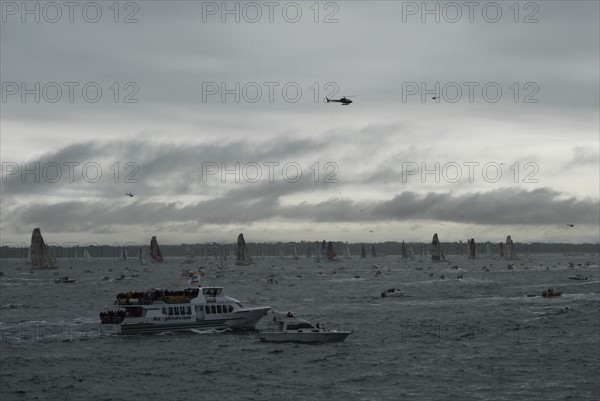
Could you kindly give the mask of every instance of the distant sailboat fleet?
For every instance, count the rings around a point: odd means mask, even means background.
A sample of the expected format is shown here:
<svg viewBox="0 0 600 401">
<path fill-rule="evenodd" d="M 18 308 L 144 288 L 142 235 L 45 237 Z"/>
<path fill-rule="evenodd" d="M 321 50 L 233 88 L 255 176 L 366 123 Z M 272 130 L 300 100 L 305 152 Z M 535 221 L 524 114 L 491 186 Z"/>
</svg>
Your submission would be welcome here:
<svg viewBox="0 0 600 401">
<path fill-rule="evenodd" d="M 298 260 L 302 257 L 313 258 L 313 249 L 315 261 L 340 261 L 336 251 L 336 243 L 343 251 L 343 260 L 352 258 L 349 243 L 332 242 L 324 241 L 309 244 L 305 251 L 293 243 L 284 246 L 276 245 L 272 247 L 275 252 L 279 251 L 279 257 L 291 260 Z M 493 243 L 489 242 L 477 244 L 474 238 L 467 239 L 465 256 L 470 260 L 474 260 L 484 255 L 488 257 L 496 257 L 508 260 L 519 260 L 516 248 L 511 236 L 507 235 L 505 242 Z M 402 241 L 401 246 L 401 257 L 403 261 L 411 260 L 420 255 L 422 260 L 425 255 L 429 255 L 433 262 L 447 261 L 444 249 L 448 250 L 453 256 L 458 244 L 449 244 L 450 248 L 443 246 L 437 233 L 434 233 L 430 245 L 421 243 L 419 252 L 415 253 L 413 244 Z M 51 256 L 48 248 L 41 234 L 40 228 L 35 228 L 32 233 L 31 244 L 28 250 L 26 262 L 34 268 L 46 269 L 55 267 L 55 259 Z M 132 258 L 128 253 L 128 248 L 120 246 L 117 250 L 118 260 L 125 261 L 137 260 L 140 264 L 155 263 L 163 263 L 164 261 L 156 236 L 152 236 L 148 253 L 148 247 L 145 253 L 142 247 L 137 248 L 137 258 Z M 229 249 L 230 257 L 235 257 L 235 266 L 247 266 L 254 263 L 242 232 L 237 237 L 235 253 Z M 184 263 L 195 263 L 197 260 L 190 246 L 186 247 Z M 85 262 L 94 262 L 87 247 L 82 250 L 81 259 Z M 377 252 L 376 244 L 371 243 L 370 258 L 385 256 Z M 214 244 L 219 250 L 222 261 L 227 260 L 227 251 L 218 244 Z M 367 258 L 365 244 L 360 244 L 360 258 Z M 204 246 L 200 254 L 202 258 L 207 258 L 207 251 Z M 263 257 L 262 250 L 257 248 L 256 254 L 259 258 Z M 74 248 L 74 259 L 78 260 L 78 250 Z M 314 248 L 311 244 L 315 244 Z"/>
</svg>

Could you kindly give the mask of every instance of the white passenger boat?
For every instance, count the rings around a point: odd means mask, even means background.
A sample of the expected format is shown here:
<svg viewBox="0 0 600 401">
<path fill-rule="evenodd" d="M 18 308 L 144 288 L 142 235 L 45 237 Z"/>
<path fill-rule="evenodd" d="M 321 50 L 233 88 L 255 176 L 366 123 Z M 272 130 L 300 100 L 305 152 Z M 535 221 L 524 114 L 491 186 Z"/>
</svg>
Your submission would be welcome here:
<svg viewBox="0 0 600 401">
<path fill-rule="evenodd" d="M 261 318 L 266 315 L 271 308 L 267 306 L 250 306 L 230 297 L 222 295 L 222 287 L 198 287 L 177 291 L 162 290 L 156 289 L 144 292 L 131 292 L 118 294 L 113 309 L 100 313 L 102 331 L 106 334 L 121 334 L 150 333 L 196 329 L 207 330 L 218 329 L 252 330 Z"/>
<path fill-rule="evenodd" d="M 311 343 L 322 343 L 343 342 L 352 331 L 341 331 L 326 329 L 318 324 L 316 326 L 306 320 L 295 317 L 290 313 L 286 315 L 277 313 L 274 313 L 273 326 L 267 329 L 260 329 L 258 335 L 261 341 L 266 342 L 288 342 Z"/>
</svg>

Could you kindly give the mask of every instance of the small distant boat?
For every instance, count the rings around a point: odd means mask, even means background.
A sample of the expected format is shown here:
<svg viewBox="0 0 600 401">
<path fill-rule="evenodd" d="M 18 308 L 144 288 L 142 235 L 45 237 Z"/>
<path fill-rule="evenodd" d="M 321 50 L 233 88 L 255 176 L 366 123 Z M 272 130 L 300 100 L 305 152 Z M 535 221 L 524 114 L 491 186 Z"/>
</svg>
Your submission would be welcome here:
<svg viewBox="0 0 600 401">
<path fill-rule="evenodd" d="M 54 282 L 57 283 L 73 283 L 77 281 L 76 279 L 69 279 L 69 277 L 68 276 L 64 276 L 57 279 L 55 279 Z"/>
<path fill-rule="evenodd" d="M 576 280 L 588 280 L 588 277 L 580 274 L 576 274 L 575 276 L 569 276 L 569 279 Z"/>
<path fill-rule="evenodd" d="M 404 296 L 404 294 L 402 291 L 397 288 L 391 288 L 382 292 L 381 295 L 382 298 L 389 297 L 395 297 Z"/>
<path fill-rule="evenodd" d="M 361 245 L 361 258 L 366 258 L 366 256 L 367 258 L 365 249 L 364 245 Z"/>
<path fill-rule="evenodd" d="M 274 313 L 273 323 L 277 326 L 267 329 L 259 330 L 258 335 L 259 339 L 264 342 L 286 342 L 309 343 L 325 343 L 342 342 L 353 332 L 349 331 L 341 331 L 326 329 L 319 324 L 314 325 L 306 320 L 295 317 L 290 313 L 285 315 Z"/>
<path fill-rule="evenodd" d="M 544 297 L 554 297 L 561 296 L 562 294 L 562 292 L 558 292 L 551 288 L 549 288 L 549 289 L 543 292 L 542 295 Z"/>
</svg>

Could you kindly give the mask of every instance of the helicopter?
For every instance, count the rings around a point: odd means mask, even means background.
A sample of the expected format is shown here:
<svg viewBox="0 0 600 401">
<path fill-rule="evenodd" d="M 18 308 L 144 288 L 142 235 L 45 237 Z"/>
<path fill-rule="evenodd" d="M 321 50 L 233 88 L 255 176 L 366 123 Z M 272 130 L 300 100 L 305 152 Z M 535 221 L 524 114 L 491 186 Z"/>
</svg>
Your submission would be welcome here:
<svg viewBox="0 0 600 401">
<path fill-rule="evenodd" d="M 131 193 L 129 193 L 124 194 L 130 197 L 133 197 L 134 195 L 134 194 L 130 192 Z"/>
<path fill-rule="evenodd" d="M 342 103 L 342 106 L 346 106 L 352 103 L 353 103 L 353 101 L 347 98 L 351 97 L 355 97 L 353 96 L 345 96 L 340 99 L 330 99 L 326 97 L 326 99 L 327 103 L 332 102 L 337 102 Z"/>
</svg>

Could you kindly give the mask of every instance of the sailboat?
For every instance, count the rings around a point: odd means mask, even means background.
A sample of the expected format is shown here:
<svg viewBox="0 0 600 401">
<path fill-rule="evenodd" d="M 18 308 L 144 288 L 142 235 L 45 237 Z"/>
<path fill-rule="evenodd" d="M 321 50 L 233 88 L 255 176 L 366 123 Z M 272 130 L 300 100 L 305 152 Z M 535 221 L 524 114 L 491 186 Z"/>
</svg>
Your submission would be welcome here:
<svg viewBox="0 0 600 401">
<path fill-rule="evenodd" d="M 351 258 L 350 250 L 348 242 L 345 243 L 344 254 L 344 258 L 349 259 Z"/>
<path fill-rule="evenodd" d="M 373 243 L 372 246 L 371 251 L 372 257 L 376 257 L 377 255 L 376 251 L 375 246 Z"/>
<path fill-rule="evenodd" d="M 156 237 L 157 236 L 153 236 L 151 240 L 150 247 L 150 256 L 153 263 L 160 263 L 164 262 L 164 260 L 160 251 Z"/>
<path fill-rule="evenodd" d="M 401 250 L 402 260 L 407 261 L 408 257 L 407 253 L 407 249 L 404 241 L 402 241 L 402 246 Z"/>
<path fill-rule="evenodd" d="M 431 257 L 432 261 L 437 262 L 444 258 L 443 257 L 441 244 L 438 237 L 437 233 L 434 233 L 433 239 L 432 240 Z"/>
<path fill-rule="evenodd" d="M 54 268 L 54 264 L 52 259 L 50 256 L 47 245 L 45 243 L 41 234 L 40 228 L 35 228 L 32 233 L 31 244 L 30 248 L 31 252 L 31 266 L 37 268 Z"/>
<path fill-rule="evenodd" d="M 83 251 L 83 258 L 84 262 L 93 262 L 93 259 L 91 257 L 87 248 L 86 247 Z"/>
<path fill-rule="evenodd" d="M 295 245 L 294 245 L 292 249 L 292 260 L 298 260 L 299 258 L 297 249 Z"/>
<path fill-rule="evenodd" d="M 26 258 L 26 262 L 24 262 L 28 265 L 32 264 L 31 263 L 31 245 L 28 249 L 27 257 Z"/>
<path fill-rule="evenodd" d="M 144 256 L 144 252 L 142 247 L 139 247 L 138 250 L 138 262 L 141 264 L 148 264 L 148 262 L 147 257 Z"/>
<path fill-rule="evenodd" d="M 236 265 L 241 266 L 245 266 L 249 265 L 253 263 L 251 258 L 249 257 L 246 243 L 243 236 L 243 233 L 239 233 L 237 240 L 237 244 Z"/>
<path fill-rule="evenodd" d="M 189 263 L 194 263 L 196 260 L 192 251 L 190 247 L 189 246 L 186 248 L 185 259 L 185 263 L 191 264 Z"/>
<path fill-rule="evenodd" d="M 506 243 L 504 247 L 504 254 L 505 258 L 512 260 L 513 260 L 517 259 L 513 241 L 512 240 L 510 234 L 506 239 Z"/>
<path fill-rule="evenodd" d="M 470 238 L 472 239 L 468 240 L 468 259 L 470 260 L 474 260 L 476 257 L 476 246 L 474 238 Z"/>
<path fill-rule="evenodd" d="M 123 247 L 122 250 L 121 256 L 121 260 L 125 261 L 129 258 L 128 257 L 127 251 L 125 247 Z"/>
<path fill-rule="evenodd" d="M 361 258 L 366 258 L 366 251 L 364 245 L 365 244 L 361 245 Z"/>
<path fill-rule="evenodd" d="M 414 248 L 412 243 L 409 243 L 407 247 L 407 258 L 411 259 L 409 260 L 414 260 L 415 258 L 415 253 Z"/>
<path fill-rule="evenodd" d="M 337 259 L 337 256 L 332 242 L 328 242 L 326 254 L 326 260 L 330 262 L 335 261 L 339 261 L 339 259 Z"/>
</svg>

